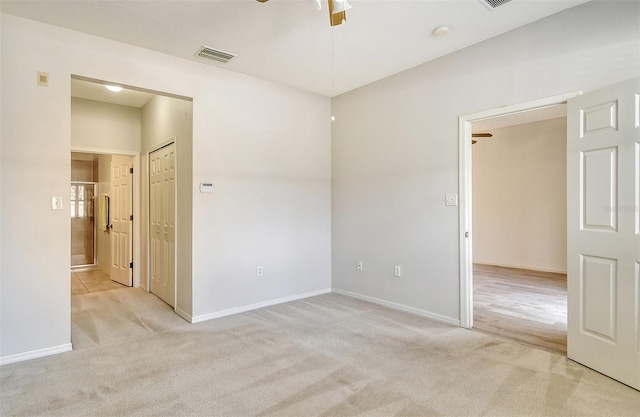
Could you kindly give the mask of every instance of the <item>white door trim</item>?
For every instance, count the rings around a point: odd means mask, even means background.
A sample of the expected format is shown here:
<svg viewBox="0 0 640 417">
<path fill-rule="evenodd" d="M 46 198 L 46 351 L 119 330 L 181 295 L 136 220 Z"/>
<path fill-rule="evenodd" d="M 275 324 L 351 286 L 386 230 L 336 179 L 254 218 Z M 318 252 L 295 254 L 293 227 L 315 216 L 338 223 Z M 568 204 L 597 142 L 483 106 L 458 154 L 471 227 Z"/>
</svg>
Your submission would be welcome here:
<svg viewBox="0 0 640 417">
<path fill-rule="evenodd" d="M 471 329 L 473 325 L 473 264 L 472 241 L 472 152 L 471 145 L 472 123 L 487 119 L 533 110 L 566 103 L 567 100 L 580 95 L 582 91 L 578 91 L 559 95 L 501 107 L 485 111 L 459 116 L 459 233 L 460 271 L 460 327 Z"/>
<path fill-rule="evenodd" d="M 140 152 L 121 150 L 116 150 L 101 148 L 71 146 L 71 152 L 99 154 L 102 155 L 128 155 L 133 157 L 133 167 L 134 171 L 133 180 L 133 213 L 134 217 L 133 238 L 133 287 L 140 287 L 141 283 L 141 264 L 142 260 L 140 256 L 141 244 L 141 216 L 140 205 L 141 201 L 140 184 Z"/>
</svg>

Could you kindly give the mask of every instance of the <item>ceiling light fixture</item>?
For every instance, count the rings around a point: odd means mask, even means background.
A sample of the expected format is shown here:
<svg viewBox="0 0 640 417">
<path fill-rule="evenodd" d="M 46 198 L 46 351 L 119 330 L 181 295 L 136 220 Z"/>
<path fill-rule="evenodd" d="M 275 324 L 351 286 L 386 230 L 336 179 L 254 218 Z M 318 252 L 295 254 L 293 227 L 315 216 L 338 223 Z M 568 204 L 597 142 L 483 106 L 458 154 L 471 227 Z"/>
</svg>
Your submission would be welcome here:
<svg viewBox="0 0 640 417">
<path fill-rule="evenodd" d="M 114 85 L 105 85 L 105 88 L 112 92 L 121 92 L 123 89 L 123 87 Z"/>
</svg>

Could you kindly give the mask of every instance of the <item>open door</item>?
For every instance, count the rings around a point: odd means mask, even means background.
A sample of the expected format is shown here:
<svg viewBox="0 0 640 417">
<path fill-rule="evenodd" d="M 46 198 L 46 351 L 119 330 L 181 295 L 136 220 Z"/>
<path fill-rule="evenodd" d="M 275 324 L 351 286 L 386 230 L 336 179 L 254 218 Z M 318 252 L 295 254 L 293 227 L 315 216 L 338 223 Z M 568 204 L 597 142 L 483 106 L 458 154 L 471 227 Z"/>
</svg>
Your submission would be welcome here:
<svg viewBox="0 0 640 417">
<path fill-rule="evenodd" d="M 132 286 L 132 267 L 132 224 L 133 218 L 132 213 L 133 209 L 132 202 L 132 158 L 128 156 L 113 155 L 111 166 L 111 174 L 110 213 L 112 229 L 111 242 L 112 249 L 111 256 L 111 279 L 127 286 Z"/>
<path fill-rule="evenodd" d="M 568 162 L 567 166 L 568 256 L 568 357 L 632 387 L 640 390 L 640 214 L 638 205 L 640 196 L 640 77 L 623 83 L 568 100 Z"/>
</svg>

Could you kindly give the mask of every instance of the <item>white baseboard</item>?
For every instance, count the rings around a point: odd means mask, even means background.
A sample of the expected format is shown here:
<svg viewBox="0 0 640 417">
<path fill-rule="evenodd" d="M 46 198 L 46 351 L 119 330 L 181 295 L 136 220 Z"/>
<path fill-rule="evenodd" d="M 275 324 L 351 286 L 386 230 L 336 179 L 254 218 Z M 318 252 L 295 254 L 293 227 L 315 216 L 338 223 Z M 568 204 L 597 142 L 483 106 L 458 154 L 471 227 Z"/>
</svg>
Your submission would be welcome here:
<svg viewBox="0 0 640 417">
<path fill-rule="evenodd" d="M 0 357 L 0 366 L 23 361 L 57 354 L 67 352 L 72 350 L 72 346 L 71 342 L 66 344 L 46 348 L 29 351 Z"/>
<path fill-rule="evenodd" d="M 325 289 L 309 292 L 262 302 L 240 307 L 220 311 L 192 317 L 191 323 L 197 323 L 213 319 L 220 318 L 232 315 L 250 311 L 275 305 L 307 298 L 329 293 L 333 290 L 329 288 Z"/>
<path fill-rule="evenodd" d="M 176 314 L 177 314 L 184 319 L 190 323 L 193 323 L 193 319 L 191 315 L 187 313 L 178 307 L 177 306 L 174 310 Z"/>
<path fill-rule="evenodd" d="M 441 322 L 459 327 L 461 326 L 460 320 L 441 315 L 427 311 L 404 305 L 356 293 L 335 288 L 333 288 L 333 292 L 339 294 L 369 302 L 396 310 L 410 313 Z"/>
<path fill-rule="evenodd" d="M 544 268 L 518 265 L 503 264 L 488 262 L 477 261 L 473 263 L 475 264 L 485 266 L 494 266 L 507 268 L 518 269 L 533 271 L 554 273 L 561 274 L 567 274 L 567 270 L 560 270 Z"/>
</svg>

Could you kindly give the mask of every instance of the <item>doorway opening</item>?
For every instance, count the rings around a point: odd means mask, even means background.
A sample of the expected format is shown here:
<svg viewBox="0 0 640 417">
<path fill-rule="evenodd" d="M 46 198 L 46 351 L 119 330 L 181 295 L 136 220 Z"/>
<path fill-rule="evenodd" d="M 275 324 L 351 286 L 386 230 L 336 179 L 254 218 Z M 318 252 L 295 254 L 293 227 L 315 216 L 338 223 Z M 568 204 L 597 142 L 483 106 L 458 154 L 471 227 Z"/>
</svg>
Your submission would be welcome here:
<svg viewBox="0 0 640 417">
<path fill-rule="evenodd" d="M 554 231 L 552 238 L 536 230 L 536 222 L 554 222 L 560 218 L 566 221 L 566 152 L 561 155 L 564 166 L 554 167 L 556 174 L 559 170 L 564 173 L 555 184 L 560 190 L 551 197 L 558 207 L 548 207 L 545 185 L 531 181 L 552 181 L 553 172 L 541 172 L 534 159 L 543 157 L 544 153 L 532 147 L 537 145 L 525 138 L 517 142 L 512 138 L 534 128 L 555 130 L 561 137 L 549 138 L 545 133 L 543 142 L 555 141 L 556 146 L 566 146 L 566 101 L 580 93 L 573 93 L 460 117 L 460 181 L 461 325 L 498 336 L 566 355 L 566 226 L 557 231 L 557 224 L 546 225 L 545 229 Z M 472 133 L 491 133 L 492 137 L 485 137 L 472 140 Z M 541 199 L 534 196 L 536 192 L 545 197 Z M 560 252 L 552 250 L 554 245 Z"/>
<path fill-rule="evenodd" d="M 71 152 L 71 196 L 70 200 L 71 222 L 71 279 L 72 295 L 92 293 L 133 286 L 133 271 L 131 267 L 133 260 L 133 232 L 134 228 L 133 215 L 133 156 L 129 155 L 97 154 L 80 152 Z"/>
<path fill-rule="evenodd" d="M 566 355 L 567 311 L 566 195 L 567 143 L 566 105 L 556 105 L 543 109 L 489 119 L 472 124 L 473 137 L 472 141 L 473 293 L 474 330 Z"/>
<path fill-rule="evenodd" d="M 88 198 L 82 197 L 83 213 L 93 221 L 94 245 L 94 257 L 81 268 L 72 268 L 72 342 L 74 349 L 106 343 L 184 323 L 183 315 L 175 312 L 185 310 L 190 315 L 190 309 L 179 309 L 176 300 L 176 278 L 177 256 L 179 239 L 174 239 L 172 253 L 165 251 L 163 260 L 170 259 L 162 264 L 162 273 L 171 268 L 172 273 L 164 275 L 172 278 L 172 297 L 163 297 L 149 285 L 149 212 L 153 205 L 149 200 L 149 153 L 171 137 L 176 149 L 181 145 L 190 148 L 192 139 L 192 100 L 130 87 L 111 89 L 104 88 L 115 84 L 83 77 L 71 76 L 71 150 L 76 159 L 85 160 L 93 188 L 90 211 L 84 202 Z M 172 211 L 166 215 L 173 217 L 168 223 L 173 225 L 174 238 L 179 225 L 176 221 L 178 210 L 191 211 L 190 190 L 179 208 L 174 193 Z M 191 280 L 189 264 L 182 279 Z M 183 232 L 184 240 L 190 239 L 190 229 Z M 174 171 L 173 182 L 174 190 L 179 187 Z M 174 169 L 178 165 L 174 151 L 172 161 Z M 150 319 L 154 326 L 144 325 Z M 190 301 L 190 293 L 182 296 Z M 183 257 L 190 260 L 190 252 Z M 191 158 L 186 151 L 183 157 Z"/>
</svg>

